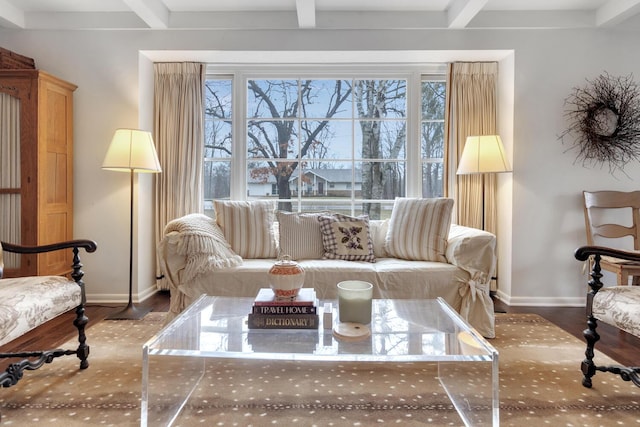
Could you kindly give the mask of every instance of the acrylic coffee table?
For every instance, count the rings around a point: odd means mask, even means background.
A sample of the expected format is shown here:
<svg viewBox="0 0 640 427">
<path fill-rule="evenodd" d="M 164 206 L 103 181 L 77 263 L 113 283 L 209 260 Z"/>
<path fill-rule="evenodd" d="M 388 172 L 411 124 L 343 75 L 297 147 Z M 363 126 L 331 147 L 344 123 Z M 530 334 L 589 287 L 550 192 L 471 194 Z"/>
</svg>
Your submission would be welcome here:
<svg viewBox="0 0 640 427">
<path fill-rule="evenodd" d="M 207 362 L 213 359 L 251 359 L 293 361 L 378 363 L 382 362 L 428 363 L 437 365 L 437 380 L 427 387 L 442 387 L 457 411 L 462 425 L 499 426 L 498 367 L 498 351 L 472 328 L 442 299 L 428 300 L 374 300 L 370 337 L 360 342 L 345 342 L 334 337 L 331 329 L 324 329 L 322 322 L 318 330 L 248 330 L 246 319 L 252 304 L 252 298 L 237 298 L 202 296 L 146 343 L 143 347 L 143 361 L 141 426 L 161 426 L 173 424 L 206 372 Z M 334 301 L 333 320 L 337 322 L 337 309 Z"/>
</svg>

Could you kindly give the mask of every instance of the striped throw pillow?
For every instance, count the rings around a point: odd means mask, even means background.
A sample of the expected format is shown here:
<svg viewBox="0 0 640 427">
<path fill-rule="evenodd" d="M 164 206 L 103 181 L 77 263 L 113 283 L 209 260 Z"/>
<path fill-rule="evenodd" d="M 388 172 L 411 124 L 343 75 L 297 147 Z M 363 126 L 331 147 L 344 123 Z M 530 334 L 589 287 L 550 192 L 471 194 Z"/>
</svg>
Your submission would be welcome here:
<svg viewBox="0 0 640 427">
<path fill-rule="evenodd" d="M 449 231 L 451 223 L 451 217 L 454 201 L 448 198 L 396 198 L 393 209 L 385 242 L 385 248 L 389 256 L 402 259 L 447 262 L 445 256 Z"/>
<path fill-rule="evenodd" d="M 246 259 L 277 258 L 277 249 L 273 229 L 275 204 L 271 201 L 214 201 L 214 207 L 216 215 L 216 222 L 221 229 L 227 242 L 231 245 L 232 250 L 241 257 Z"/>
<path fill-rule="evenodd" d="M 324 213 L 294 213 L 283 211 L 277 211 L 276 215 L 279 225 L 279 246 L 280 256 L 289 255 L 293 260 L 312 259 L 322 259 L 324 251 L 322 237 L 318 217 Z"/>
</svg>

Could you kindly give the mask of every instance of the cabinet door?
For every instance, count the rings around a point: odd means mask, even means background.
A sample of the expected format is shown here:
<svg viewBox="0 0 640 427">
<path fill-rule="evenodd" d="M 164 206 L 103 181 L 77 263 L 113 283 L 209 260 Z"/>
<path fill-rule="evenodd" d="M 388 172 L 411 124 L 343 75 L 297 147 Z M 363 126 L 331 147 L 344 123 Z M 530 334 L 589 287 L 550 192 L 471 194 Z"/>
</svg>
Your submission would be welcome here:
<svg viewBox="0 0 640 427">
<path fill-rule="evenodd" d="M 72 99 L 74 87 L 45 74 L 39 80 L 38 126 L 38 244 L 48 244 L 73 239 L 73 156 Z M 38 274 L 63 274 L 70 271 L 69 254 L 61 251 L 38 255 Z"/>
</svg>

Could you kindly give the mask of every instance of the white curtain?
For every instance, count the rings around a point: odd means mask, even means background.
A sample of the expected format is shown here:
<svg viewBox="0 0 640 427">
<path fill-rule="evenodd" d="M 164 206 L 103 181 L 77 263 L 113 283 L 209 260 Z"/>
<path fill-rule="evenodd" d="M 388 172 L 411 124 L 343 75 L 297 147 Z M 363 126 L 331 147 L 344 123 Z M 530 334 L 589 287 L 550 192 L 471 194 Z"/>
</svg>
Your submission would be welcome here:
<svg viewBox="0 0 640 427">
<path fill-rule="evenodd" d="M 448 102 L 445 120 L 445 193 L 456 200 L 455 220 L 457 224 L 485 230 L 497 235 L 497 181 L 494 174 L 455 175 L 467 136 L 497 134 L 497 92 L 498 64 L 494 62 L 481 62 L 479 63 L 455 63 L 449 64 L 447 84 Z M 497 282 L 492 280 L 490 286 L 492 291 L 497 289 Z"/>
<path fill-rule="evenodd" d="M 4 190 L 0 194 L 0 240 L 13 243 L 21 243 L 21 201 L 20 190 L 21 186 L 20 125 L 20 99 L 4 93 L 0 93 L 0 189 Z M 6 253 L 4 257 L 5 268 L 19 268 L 20 260 L 18 254 Z"/>
<path fill-rule="evenodd" d="M 203 196 L 202 185 L 203 179 L 204 103 L 203 99 L 206 65 L 199 63 L 155 63 L 154 67 L 155 81 L 154 104 L 154 137 L 162 172 L 156 176 L 156 243 L 161 241 L 164 228 L 168 222 L 185 214 L 203 212 Z M 168 286 L 163 278 L 160 278 L 161 272 L 157 271 L 158 280 L 157 285 L 160 290 L 167 290 Z"/>
<path fill-rule="evenodd" d="M 445 153 L 446 177 L 445 192 L 456 200 L 456 224 L 482 229 L 484 220 L 484 229 L 495 234 L 497 230 L 496 178 L 494 174 L 455 175 L 467 136 L 497 134 L 497 86 L 498 64 L 494 62 L 481 62 L 479 63 L 449 63 L 448 83 L 448 102 L 445 121 L 445 134 L 446 148 Z"/>
</svg>

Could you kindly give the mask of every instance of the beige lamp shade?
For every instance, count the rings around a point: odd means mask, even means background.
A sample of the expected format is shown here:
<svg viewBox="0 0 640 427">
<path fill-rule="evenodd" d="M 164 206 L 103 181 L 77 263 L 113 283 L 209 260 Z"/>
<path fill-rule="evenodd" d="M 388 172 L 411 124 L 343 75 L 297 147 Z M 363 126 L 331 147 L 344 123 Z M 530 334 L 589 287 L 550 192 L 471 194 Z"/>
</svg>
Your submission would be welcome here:
<svg viewBox="0 0 640 427">
<path fill-rule="evenodd" d="M 127 172 L 157 173 L 161 172 L 161 167 L 156 152 L 151 132 L 134 129 L 117 129 L 114 135 L 102 165 L 102 169 L 107 170 Z"/>
<path fill-rule="evenodd" d="M 484 135 L 480 136 L 471 136 L 467 137 L 461 158 L 458 167 L 457 174 L 499 173 L 511 171 L 500 136 L 496 135 Z"/>
</svg>

